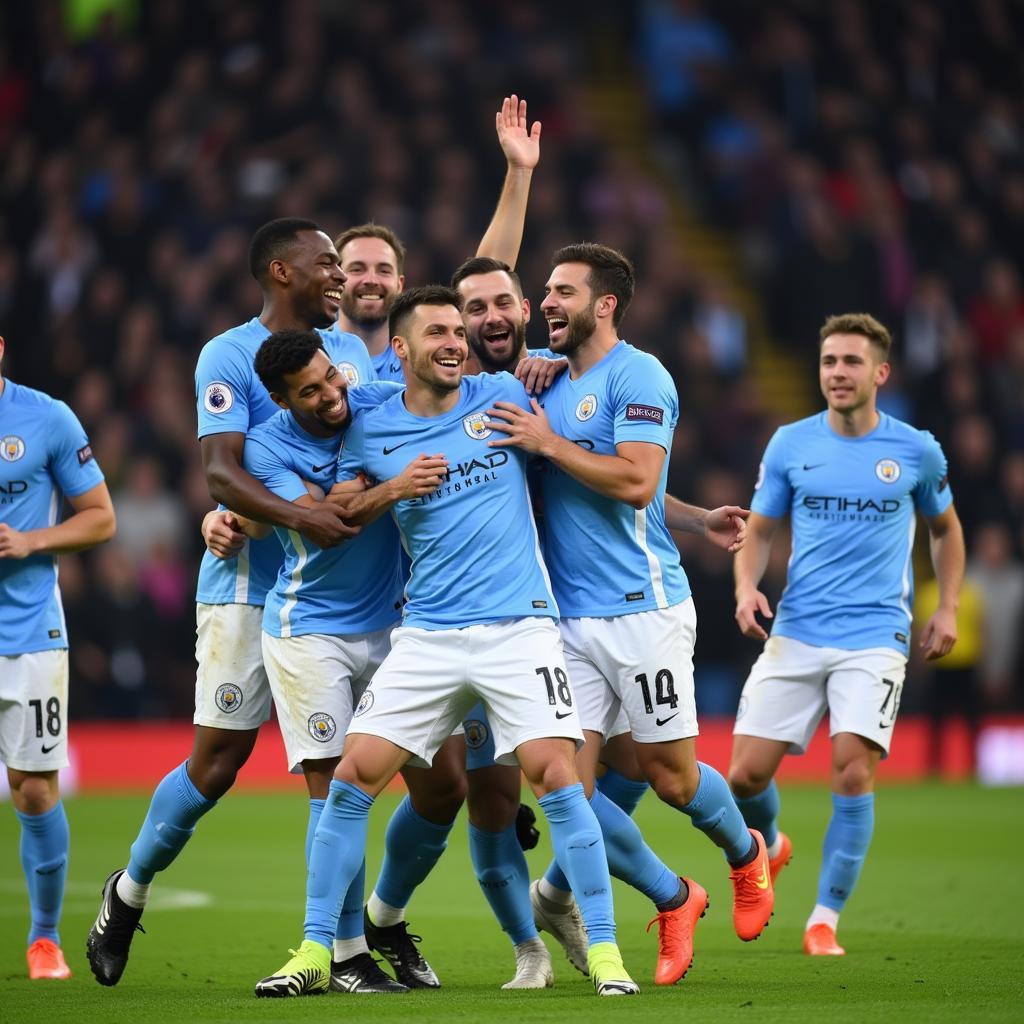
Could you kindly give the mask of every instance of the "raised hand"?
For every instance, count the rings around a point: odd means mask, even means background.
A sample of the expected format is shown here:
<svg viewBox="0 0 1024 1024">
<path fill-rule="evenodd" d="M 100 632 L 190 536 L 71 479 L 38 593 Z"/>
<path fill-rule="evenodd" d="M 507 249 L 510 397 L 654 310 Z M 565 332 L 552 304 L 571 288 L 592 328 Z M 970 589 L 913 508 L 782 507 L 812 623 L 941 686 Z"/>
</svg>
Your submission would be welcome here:
<svg viewBox="0 0 1024 1024">
<path fill-rule="evenodd" d="M 496 113 L 496 128 L 499 142 L 510 166 L 532 170 L 539 163 L 540 151 L 541 123 L 536 120 L 528 131 L 527 103 L 516 96 L 504 97 L 501 110 Z"/>
</svg>

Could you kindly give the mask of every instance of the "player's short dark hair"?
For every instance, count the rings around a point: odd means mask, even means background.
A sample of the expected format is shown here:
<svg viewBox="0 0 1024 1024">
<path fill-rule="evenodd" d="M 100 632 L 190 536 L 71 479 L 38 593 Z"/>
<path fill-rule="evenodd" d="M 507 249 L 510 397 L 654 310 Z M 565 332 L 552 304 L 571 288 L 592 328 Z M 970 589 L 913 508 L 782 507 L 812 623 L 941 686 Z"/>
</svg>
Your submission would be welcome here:
<svg viewBox="0 0 1024 1024">
<path fill-rule="evenodd" d="M 496 272 L 503 272 L 508 275 L 519 298 L 523 298 L 523 291 L 519 276 L 507 263 L 491 257 L 475 256 L 463 262 L 455 271 L 451 280 L 451 286 L 456 289 L 463 280 L 472 276 Z"/>
<path fill-rule="evenodd" d="M 249 246 L 249 265 L 251 274 L 263 288 L 266 284 L 270 265 L 274 260 L 287 258 L 299 232 L 304 231 L 321 231 L 320 226 L 313 221 L 305 218 L 290 217 L 273 220 L 260 227 L 254 234 Z"/>
<path fill-rule="evenodd" d="M 340 256 L 343 249 L 350 241 L 360 238 L 376 238 L 382 240 L 391 247 L 395 254 L 396 268 L 397 273 L 401 275 L 403 271 L 406 249 L 402 242 L 391 228 L 371 222 L 351 227 L 340 233 L 334 241 L 335 246 Z"/>
<path fill-rule="evenodd" d="M 389 333 L 392 338 L 403 333 L 409 318 L 418 307 L 423 305 L 436 306 L 452 305 L 461 313 L 463 302 L 461 295 L 453 288 L 442 285 L 428 285 L 404 291 L 397 296 L 389 314 Z"/>
<path fill-rule="evenodd" d="M 267 391 L 282 395 L 286 390 L 285 375 L 299 371 L 308 365 L 319 350 L 323 349 L 323 340 L 320 334 L 312 330 L 290 330 L 275 331 L 260 345 L 254 360 L 254 369 Z"/>
<path fill-rule="evenodd" d="M 619 325 L 633 296 L 635 288 L 635 271 L 632 263 L 622 252 L 598 243 L 581 242 L 558 249 L 552 259 L 552 267 L 571 262 L 585 263 L 590 269 L 587 282 L 595 296 L 611 294 L 616 297 L 617 303 L 612 318 L 615 327 Z"/>
<path fill-rule="evenodd" d="M 829 336 L 837 334 L 851 334 L 863 336 L 881 353 L 883 361 L 888 360 L 892 343 L 891 332 L 879 321 L 868 313 L 850 313 L 829 316 L 819 330 L 819 348 Z"/>
</svg>

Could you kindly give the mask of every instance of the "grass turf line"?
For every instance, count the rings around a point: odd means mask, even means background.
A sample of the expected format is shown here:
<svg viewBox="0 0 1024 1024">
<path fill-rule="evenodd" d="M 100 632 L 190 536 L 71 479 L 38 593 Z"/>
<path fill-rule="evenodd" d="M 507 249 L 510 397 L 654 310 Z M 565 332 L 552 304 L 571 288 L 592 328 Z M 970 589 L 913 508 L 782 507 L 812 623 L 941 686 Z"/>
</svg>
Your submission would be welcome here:
<svg viewBox="0 0 1024 1024">
<path fill-rule="evenodd" d="M 301 939 L 304 880 L 302 845 L 308 806 L 300 794 L 233 794 L 200 822 L 197 835 L 170 870 L 159 876 L 124 978 L 114 990 L 95 984 L 84 956 L 84 938 L 97 910 L 102 880 L 124 861 L 148 802 L 148 797 L 82 796 L 67 802 L 72 832 L 71 870 L 60 935 L 74 978 L 69 982 L 29 982 L 23 973 L 27 907 L 17 849 L 17 823 L 9 807 L 0 810 L 0 1020 L 7 1024 L 49 1021 L 159 1024 L 182 1020 L 231 1022 L 407 1020 L 559 1021 L 580 1013 L 592 1022 L 650 1019 L 651 1014 L 685 1015 L 686 1023 L 743 1021 L 827 1022 L 1019 1020 L 1024 987 L 1024 884 L 1020 867 L 1024 832 L 1021 791 L 928 785 L 883 787 L 878 796 L 876 835 L 861 881 L 840 926 L 845 958 L 811 959 L 799 952 L 803 924 L 814 901 L 821 842 L 831 805 L 825 787 L 783 787 L 782 825 L 794 840 L 795 858 L 779 880 L 775 918 L 758 943 L 743 944 L 733 936 L 727 869 L 717 850 L 681 816 L 647 795 L 637 817 L 651 846 L 678 872 L 697 878 L 709 890 L 711 910 L 697 931 L 695 965 L 683 983 L 669 990 L 652 985 L 656 940 L 643 929 L 652 912 L 644 898 L 616 882 L 616 912 L 623 957 L 644 992 L 638 1000 L 599 1000 L 551 941 L 557 987 L 542 992 L 501 992 L 514 967 L 510 943 L 494 922 L 471 873 L 463 821 L 455 827 L 448 851 L 409 909 L 410 928 L 424 937 L 421 949 L 442 978 L 443 990 L 393 998 L 333 995 L 312 999 L 256 1001 L 253 982 L 277 969 Z M 380 862 L 381 836 L 395 798 L 386 794 L 371 815 L 370 884 Z M 545 826 L 541 847 L 528 855 L 533 878 L 543 871 L 550 850 Z"/>
</svg>

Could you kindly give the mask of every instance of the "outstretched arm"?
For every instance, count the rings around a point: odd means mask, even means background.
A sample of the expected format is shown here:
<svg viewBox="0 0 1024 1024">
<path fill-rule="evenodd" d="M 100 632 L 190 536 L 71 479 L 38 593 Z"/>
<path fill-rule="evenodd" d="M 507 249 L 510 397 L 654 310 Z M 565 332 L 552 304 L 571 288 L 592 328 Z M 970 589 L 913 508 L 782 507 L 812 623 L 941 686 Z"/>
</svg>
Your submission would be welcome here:
<svg viewBox="0 0 1024 1024">
<path fill-rule="evenodd" d="M 670 530 L 693 533 L 704 536 L 714 544 L 732 553 L 738 552 L 744 545 L 746 538 L 746 519 L 750 514 L 749 510 L 736 506 L 725 506 L 710 510 L 687 504 L 666 493 L 665 498 L 665 522 Z"/>
<path fill-rule="evenodd" d="M 522 242 L 530 185 L 533 171 L 539 161 L 541 128 L 540 122 L 535 122 L 528 131 L 527 103 L 514 95 L 504 99 L 501 110 L 496 114 L 496 128 L 499 142 L 508 162 L 507 172 L 500 197 L 492 219 L 478 247 L 476 255 L 492 257 L 515 267 Z"/>
<path fill-rule="evenodd" d="M 934 660 L 942 657 L 951 651 L 957 640 L 956 612 L 958 607 L 959 591 L 963 579 L 965 566 L 965 548 L 962 528 L 954 507 L 952 505 L 942 513 L 928 519 L 931 559 L 939 590 L 939 607 L 926 624 L 921 634 L 920 643 L 926 660 Z"/>
</svg>

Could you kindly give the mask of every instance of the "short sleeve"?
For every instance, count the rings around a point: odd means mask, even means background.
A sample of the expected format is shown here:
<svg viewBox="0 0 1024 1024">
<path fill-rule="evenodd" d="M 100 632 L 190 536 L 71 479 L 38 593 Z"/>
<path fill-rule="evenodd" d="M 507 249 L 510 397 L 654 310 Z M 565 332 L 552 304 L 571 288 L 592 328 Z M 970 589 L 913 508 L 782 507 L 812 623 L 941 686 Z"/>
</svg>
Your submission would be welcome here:
<svg viewBox="0 0 1024 1024">
<path fill-rule="evenodd" d="M 479 375 L 479 379 L 486 381 L 490 378 L 497 382 L 500 388 L 500 393 L 494 396 L 490 401 L 502 400 L 516 405 L 525 411 L 532 412 L 531 397 L 527 392 L 523 384 L 512 374 L 506 371 L 491 375 L 483 374 Z"/>
<path fill-rule="evenodd" d="M 348 402 L 353 415 L 361 411 L 378 406 L 396 394 L 404 390 L 404 385 L 389 381 L 375 381 L 370 383 L 351 388 L 348 392 Z"/>
<path fill-rule="evenodd" d="M 350 386 L 362 386 L 380 380 L 379 375 L 362 339 L 355 335 L 341 331 L 337 324 L 320 332 L 329 358 L 344 375 Z"/>
<path fill-rule="evenodd" d="M 947 461 L 940 445 L 931 433 L 922 430 L 923 449 L 918 481 L 913 490 L 913 498 L 916 506 L 924 516 L 929 517 L 939 515 L 948 509 L 953 500 L 951 490 L 949 486 Z"/>
<path fill-rule="evenodd" d="M 208 343 L 200 354 L 195 371 L 198 430 L 198 438 L 213 434 L 234 432 L 246 434 L 250 425 L 249 390 L 253 370 L 241 352 L 232 344 Z"/>
<path fill-rule="evenodd" d="M 355 479 L 365 468 L 365 416 L 361 413 L 356 413 L 345 435 L 339 460 L 336 476 L 336 482 L 343 482 Z"/>
<path fill-rule="evenodd" d="M 49 435 L 51 450 L 50 470 L 60 490 L 66 497 L 75 497 L 88 491 L 104 480 L 104 475 L 95 460 L 88 437 L 78 418 L 65 403 L 58 401 L 53 404 Z"/>
<path fill-rule="evenodd" d="M 273 493 L 287 501 L 293 501 L 309 493 L 304 481 L 282 458 L 274 448 L 273 440 L 264 433 L 257 437 L 252 435 L 247 436 L 243 451 L 243 467 Z"/>
<path fill-rule="evenodd" d="M 768 443 L 760 464 L 751 505 L 751 510 L 765 516 L 773 518 L 781 518 L 790 511 L 792 502 L 792 488 L 786 468 L 783 434 L 776 432 Z"/>
<path fill-rule="evenodd" d="M 678 396 L 670 375 L 653 359 L 634 359 L 619 371 L 610 392 L 614 405 L 614 443 L 641 442 L 656 444 L 668 451 L 670 447 L 672 434 L 678 419 Z"/>
</svg>

